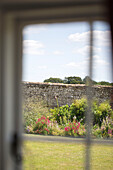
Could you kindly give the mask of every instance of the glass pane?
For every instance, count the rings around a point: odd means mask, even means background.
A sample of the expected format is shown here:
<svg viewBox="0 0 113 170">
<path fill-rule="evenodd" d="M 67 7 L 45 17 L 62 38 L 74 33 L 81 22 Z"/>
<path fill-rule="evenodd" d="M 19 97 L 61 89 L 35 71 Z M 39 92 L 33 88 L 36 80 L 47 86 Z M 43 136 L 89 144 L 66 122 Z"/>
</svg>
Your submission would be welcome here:
<svg viewBox="0 0 113 170">
<path fill-rule="evenodd" d="M 110 75 L 111 70 L 110 49 L 109 27 L 107 24 L 100 22 L 95 22 L 93 25 L 93 47 L 91 47 L 90 40 L 90 28 L 88 23 L 84 22 L 78 23 L 52 24 L 33 25 L 25 27 L 23 31 L 23 94 L 24 98 L 23 103 L 23 116 L 24 132 L 30 135 L 31 137 L 33 133 L 38 140 L 39 135 L 46 135 L 46 137 L 57 136 L 64 136 L 67 140 L 67 136 L 76 139 L 80 139 L 86 137 L 86 129 L 85 116 L 88 109 L 88 104 L 90 103 L 91 105 L 90 111 L 92 111 L 93 118 L 92 131 L 92 137 L 101 139 L 113 137 L 113 112 L 111 106 L 111 86 L 104 86 L 106 82 L 104 81 L 109 81 L 109 85 L 112 85 L 111 74 Z M 97 159 L 101 161 L 102 159 L 100 155 L 100 159 L 98 157 L 104 147 L 103 145 L 99 150 L 97 145 L 95 145 L 95 151 L 99 151 L 97 158 L 94 153 L 94 149 L 90 150 L 90 146 L 81 144 L 64 143 L 48 142 L 49 141 L 41 142 L 31 142 L 29 141 L 24 143 L 24 165 L 25 169 L 66 169 L 67 165 L 71 169 L 83 169 L 85 160 L 89 160 L 84 158 L 85 152 L 87 159 L 90 152 L 91 151 L 92 160 L 91 164 L 94 169 L 97 168 L 97 163 L 100 168 L 99 162 Z M 93 78 L 89 78 L 89 65 L 90 59 L 89 57 L 91 48 L 93 48 Z M 89 86 L 89 82 L 91 82 L 93 86 L 89 94 L 93 96 L 93 100 L 90 102 L 87 101 L 87 86 Z M 105 148 L 104 157 L 109 151 L 109 147 Z M 104 167 L 104 161 L 100 166 Z M 89 153 L 85 151 L 89 148 Z M 107 156 L 109 160 L 109 154 Z M 112 164 L 111 159 L 110 162 Z"/>
<path fill-rule="evenodd" d="M 94 64 L 93 70 L 94 68 L 93 77 L 95 81 L 96 81 L 98 85 L 111 85 L 108 83 L 112 83 L 112 75 L 111 65 L 112 67 L 111 60 L 111 37 L 110 27 L 108 23 L 104 22 L 94 22 L 93 27 L 93 32 L 94 36 L 93 37 L 93 43 L 94 47 L 93 52 L 94 62 L 93 66 Z"/>
<path fill-rule="evenodd" d="M 92 163 L 92 170 L 98 169 L 97 170 L 103 169 L 104 170 L 108 169 L 106 170 L 111 170 L 113 167 L 113 158 L 112 160 L 113 156 L 113 146 L 111 145 L 93 145 L 91 151 L 92 159 L 91 163 L 92 161 L 91 165 Z"/>
<path fill-rule="evenodd" d="M 83 169 L 84 165 L 84 150 L 85 148 L 83 144 L 74 144 L 60 143 L 42 142 L 35 142 L 25 141 L 24 143 L 24 147 L 23 151 L 24 155 L 23 166 L 25 170 L 32 169 L 41 169 L 52 170 L 63 169 L 61 170 L 70 169 Z"/>
<path fill-rule="evenodd" d="M 23 102 L 24 132 L 26 133 L 57 135 L 64 136 L 85 137 L 85 123 L 86 99 L 86 95 L 85 78 L 88 74 L 88 59 L 89 55 L 88 48 L 89 50 L 90 28 L 88 22 L 79 22 L 77 23 L 48 24 L 31 25 L 24 28 L 23 33 L 23 82 L 23 94 L 24 98 Z M 42 130 L 41 127 L 45 127 Z"/>
<path fill-rule="evenodd" d="M 111 47 L 110 28 L 107 22 L 94 22 L 93 25 L 93 81 L 94 85 L 93 100 L 93 114 L 94 118 L 93 123 L 93 135 L 94 137 L 103 138 L 112 138 L 113 136 L 113 110 L 112 112 L 113 107 L 112 102 L 113 104 L 112 89 L 113 81 L 112 76 L 111 51 Z"/>
</svg>

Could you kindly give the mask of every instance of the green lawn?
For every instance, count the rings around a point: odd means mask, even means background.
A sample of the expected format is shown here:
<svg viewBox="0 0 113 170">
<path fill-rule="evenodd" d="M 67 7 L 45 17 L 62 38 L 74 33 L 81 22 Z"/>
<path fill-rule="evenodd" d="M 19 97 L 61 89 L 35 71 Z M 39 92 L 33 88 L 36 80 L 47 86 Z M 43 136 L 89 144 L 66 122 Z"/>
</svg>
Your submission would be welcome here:
<svg viewBox="0 0 113 170">
<path fill-rule="evenodd" d="M 47 170 L 76 170 L 85 169 L 84 166 L 85 154 L 85 145 L 81 144 L 66 143 L 46 142 L 31 142 L 25 141 L 24 143 L 23 152 L 24 156 L 23 165 L 25 170 L 38 170 L 42 169 Z M 92 157 L 91 165 L 93 170 L 113 170 L 113 147 L 108 145 L 109 146 L 101 145 L 95 145 L 91 147 Z"/>
</svg>

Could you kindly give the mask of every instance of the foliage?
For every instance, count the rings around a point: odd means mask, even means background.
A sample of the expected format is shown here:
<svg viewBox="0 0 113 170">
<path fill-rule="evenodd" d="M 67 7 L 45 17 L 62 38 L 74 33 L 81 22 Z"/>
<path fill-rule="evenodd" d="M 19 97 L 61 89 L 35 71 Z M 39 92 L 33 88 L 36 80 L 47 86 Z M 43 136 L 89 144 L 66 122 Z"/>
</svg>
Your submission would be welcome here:
<svg viewBox="0 0 113 170">
<path fill-rule="evenodd" d="M 113 136 L 113 120 L 111 118 L 107 117 L 106 116 L 106 120 L 103 120 L 102 125 L 100 128 L 98 125 L 96 125 L 94 126 L 92 131 L 94 136 L 98 137 L 102 137 L 107 138 L 105 137 L 109 138 L 107 137 L 112 138 Z"/>
<path fill-rule="evenodd" d="M 106 119 L 106 118 L 111 116 L 112 118 L 113 112 L 111 108 L 111 107 L 107 101 L 105 102 L 104 102 L 99 105 L 98 105 L 96 101 L 95 103 L 94 101 L 92 110 L 94 115 L 94 119 L 93 124 L 98 124 L 100 128 L 104 119 L 105 121 Z"/>
<path fill-rule="evenodd" d="M 25 108 L 23 112 L 24 116 L 24 129 L 25 133 L 30 133 L 50 135 L 54 135 L 67 136 L 67 135 L 72 136 L 85 136 L 86 132 L 85 127 L 85 113 L 87 110 L 88 105 L 87 104 L 87 100 L 84 98 L 77 100 L 74 101 L 70 106 L 66 105 L 59 107 L 58 100 L 56 96 L 57 107 L 53 108 L 55 109 L 50 109 L 50 111 L 46 108 L 39 102 L 29 102 L 27 106 L 27 108 Z M 96 101 L 94 101 L 92 105 L 92 112 L 94 116 L 92 132 L 93 132 L 93 136 L 98 137 L 103 137 L 101 138 L 108 137 L 113 137 L 113 112 L 108 102 L 104 102 L 100 104 Z"/>
<path fill-rule="evenodd" d="M 97 82 L 93 80 L 88 76 L 84 76 L 86 77 L 82 80 L 82 78 L 81 77 L 71 76 L 69 77 L 65 77 L 64 79 L 58 78 L 54 78 L 50 77 L 49 79 L 45 79 L 44 82 L 58 83 L 71 84 L 83 84 L 90 85 L 88 84 L 100 85 L 104 85 L 113 86 L 113 83 L 107 82 L 105 81 Z"/>
<path fill-rule="evenodd" d="M 64 124 L 68 123 L 70 121 L 72 122 L 74 117 L 75 117 L 77 121 L 82 123 L 83 125 L 85 122 L 85 115 L 88 107 L 87 102 L 88 101 L 84 98 L 76 100 L 70 105 L 71 106 L 66 105 L 59 107 L 55 107 L 55 108 L 50 110 L 51 115 L 50 117 L 52 121 L 57 121 L 57 123 L 61 125 Z M 98 124 L 100 128 L 103 121 L 104 119 L 105 121 L 107 116 L 112 117 L 113 117 L 113 112 L 111 108 L 111 107 L 107 101 L 102 103 L 99 105 L 97 101 L 94 101 L 92 105 L 92 111 L 94 119 L 93 121 L 93 125 Z"/>
<path fill-rule="evenodd" d="M 97 84 L 97 82 L 93 80 L 88 76 L 87 76 L 83 79 L 83 83 L 87 85 L 92 84 Z"/>
<path fill-rule="evenodd" d="M 37 119 L 37 117 L 42 117 L 40 116 L 44 115 L 48 116 L 49 114 L 49 113 L 48 109 L 43 101 L 35 100 L 34 102 L 31 98 L 31 101 L 29 98 L 28 102 L 27 100 L 25 104 L 24 102 L 23 109 L 23 119 L 24 129 L 28 130 L 26 129 L 29 129 L 26 127 L 30 126 L 29 127 L 33 126 Z"/>
<path fill-rule="evenodd" d="M 51 134 L 55 136 L 64 136 L 64 127 L 57 124 L 59 123 L 55 122 L 53 123 L 51 124 L 53 124 Z"/>
<path fill-rule="evenodd" d="M 50 77 L 49 79 L 45 79 L 44 82 L 59 83 L 63 83 L 63 80 L 59 78 L 54 78 Z"/>
<path fill-rule="evenodd" d="M 45 134 L 43 135 L 51 134 L 51 125 L 49 119 L 44 116 L 40 117 L 42 118 L 38 118 L 38 120 L 37 120 L 35 125 L 34 126 L 33 131 L 37 134 Z"/>
<path fill-rule="evenodd" d="M 32 126 L 27 126 L 24 128 L 24 132 L 28 134 L 33 134 L 34 133 L 33 128 Z"/>
<path fill-rule="evenodd" d="M 54 109 L 50 109 L 51 117 L 50 115 L 51 120 L 55 122 L 56 120 L 58 124 L 63 125 L 61 124 L 66 124 L 70 118 L 69 107 L 68 105 L 66 105 L 59 107 L 55 107 Z"/>
<path fill-rule="evenodd" d="M 83 84 L 82 79 L 79 77 L 72 76 L 74 77 L 70 76 L 72 77 L 65 77 L 64 82 L 66 84 Z"/>
<path fill-rule="evenodd" d="M 87 108 L 87 100 L 85 98 L 81 98 L 83 99 L 75 100 L 70 106 L 66 105 L 59 107 L 55 107 L 54 109 L 50 109 L 51 116 L 50 116 L 53 121 L 57 121 L 57 123 L 61 125 L 61 124 L 65 124 L 69 122 L 67 121 L 71 121 L 72 122 L 74 117 L 75 117 L 77 121 L 81 121 L 83 124 L 85 121 L 85 112 Z"/>
<path fill-rule="evenodd" d="M 79 135 L 79 132 L 80 122 L 76 122 L 75 119 L 73 122 L 69 122 L 65 128 L 64 127 L 65 131 L 65 135 L 71 136 L 75 136 Z"/>
<path fill-rule="evenodd" d="M 99 85 L 107 85 L 108 86 L 113 84 L 110 83 L 105 81 L 102 81 L 97 83 Z"/>
<path fill-rule="evenodd" d="M 75 100 L 70 107 L 70 120 L 73 121 L 73 117 L 76 117 L 76 119 L 79 123 L 80 120 L 82 123 L 85 123 L 85 114 L 87 107 L 87 100 L 85 98 L 81 98 L 83 99 Z"/>
</svg>

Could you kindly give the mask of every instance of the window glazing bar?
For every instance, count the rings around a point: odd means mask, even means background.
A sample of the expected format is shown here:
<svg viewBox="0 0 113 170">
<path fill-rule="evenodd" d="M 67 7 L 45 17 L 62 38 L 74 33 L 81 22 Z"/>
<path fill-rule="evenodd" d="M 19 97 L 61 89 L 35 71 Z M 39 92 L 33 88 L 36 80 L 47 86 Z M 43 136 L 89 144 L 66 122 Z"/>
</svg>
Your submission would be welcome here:
<svg viewBox="0 0 113 170">
<path fill-rule="evenodd" d="M 88 108 L 86 112 L 86 157 L 85 168 L 86 170 L 90 170 L 91 169 L 90 164 L 91 158 L 91 154 L 90 150 L 91 146 L 91 136 L 92 120 L 92 114 L 91 110 L 92 104 L 92 81 L 88 80 L 87 89 L 87 94 Z M 89 45 L 90 43 L 89 53 L 90 51 L 89 56 L 89 76 L 91 80 L 92 78 L 92 74 L 93 70 L 92 65 L 93 67 L 93 25 L 92 21 L 89 22 L 90 26 L 90 39 L 89 43 L 90 41 Z"/>
</svg>

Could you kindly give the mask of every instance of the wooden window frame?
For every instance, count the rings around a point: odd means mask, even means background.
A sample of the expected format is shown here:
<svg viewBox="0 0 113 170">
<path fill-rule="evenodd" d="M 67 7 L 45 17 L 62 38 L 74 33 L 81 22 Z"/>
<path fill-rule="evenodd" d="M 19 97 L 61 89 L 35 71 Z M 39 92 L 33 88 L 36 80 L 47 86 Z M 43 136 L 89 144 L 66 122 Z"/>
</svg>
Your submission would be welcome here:
<svg viewBox="0 0 113 170">
<path fill-rule="evenodd" d="M 22 62 L 22 31 L 24 26 L 33 24 L 48 23 L 61 23 L 70 22 L 85 21 L 90 23 L 91 33 L 90 40 L 90 44 L 92 44 L 93 35 L 92 32 L 92 23 L 97 20 L 102 21 L 108 21 L 108 14 L 106 4 L 104 0 L 61 0 L 54 0 L 54 2 L 51 0 L 28 0 L 30 1 L 24 0 L 17 1 L 9 0 L 5 0 L 0 2 L 0 55 L 1 66 L 0 69 L 0 99 L 1 103 L 0 110 L 0 121 L 1 119 L 0 128 L 0 139 L 1 137 L 0 145 L 0 166 L 2 170 L 9 170 L 18 169 L 18 170 L 22 169 L 22 164 L 18 156 L 21 152 L 22 131 L 22 125 L 21 102 L 22 101 L 21 94 L 21 88 Z M 87 145 L 86 152 L 86 169 L 89 170 L 90 168 L 90 147 L 92 143 L 110 144 L 113 143 L 111 140 L 92 140 L 90 134 L 90 123 L 87 121 L 88 124 L 87 137 L 83 141 Z M 89 67 L 90 69 L 89 74 L 92 78 L 92 47 L 90 50 L 90 62 Z M 67 139 L 59 138 L 59 142 L 73 142 Z M 33 138 L 24 137 L 24 140 L 37 140 L 35 137 Z M 12 148 L 14 145 L 14 141 L 12 140 L 16 140 L 16 148 Z M 50 139 L 58 142 L 58 137 L 57 140 L 55 137 Z M 41 141 L 46 141 L 48 137 L 44 137 Z M 77 139 L 74 139 L 74 142 L 82 142 Z M 90 116 L 88 116 L 87 120 L 89 119 L 90 121 Z M 17 157 L 14 155 L 17 154 Z M 88 87 L 91 88 L 91 86 Z"/>
</svg>

